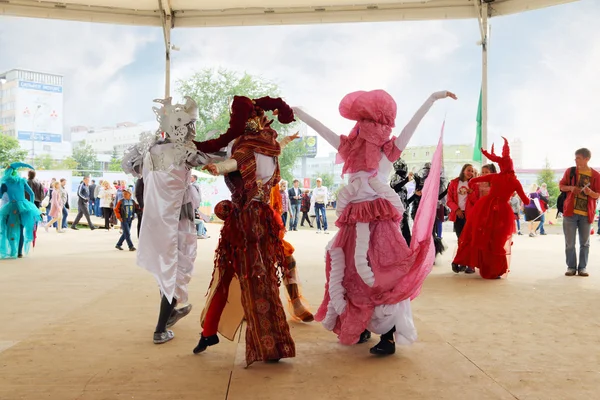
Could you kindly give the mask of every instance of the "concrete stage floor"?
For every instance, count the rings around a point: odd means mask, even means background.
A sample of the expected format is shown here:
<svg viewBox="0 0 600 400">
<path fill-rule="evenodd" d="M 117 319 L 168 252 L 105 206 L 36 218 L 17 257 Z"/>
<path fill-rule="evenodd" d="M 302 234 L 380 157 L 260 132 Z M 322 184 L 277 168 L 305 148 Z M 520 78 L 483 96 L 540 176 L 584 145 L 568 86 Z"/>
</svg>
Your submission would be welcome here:
<svg viewBox="0 0 600 400">
<path fill-rule="evenodd" d="M 274 364 L 257 363 L 245 369 L 243 339 L 232 342 L 225 340 L 201 355 L 191 354 L 198 338 L 200 314 L 212 269 L 213 252 L 217 242 L 219 225 L 208 225 L 212 238 L 198 241 L 199 251 L 194 278 L 190 286 L 192 313 L 174 327 L 176 339 L 159 347 L 151 342 L 160 299 L 153 276 L 135 265 L 135 253 L 116 251 L 117 231 L 69 231 L 63 235 L 41 232 L 36 249 L 25 259 L 0 261 L 0 391 L 1 400 L 29 399 L 33 400 L 210 399 L 288 399 L 391 399 L 556 400 L 600 398 L 600 310 L 597 306 L 600 297 L 599 242 L 593 236 L 588 278 L 564 277 L 564 244 L 562 234 L 535 238 L 515 237 L 511 272 L 506 280 L 484 281 L 477 275 L 452 274 L 449 264 L 455 245 L 453 233 L 446 233 L 449 250 L 439 259 L 419 298 L 412 303 L 420 340 L 410 347 L 399 347 L 395 356 L 380 359 L 369 356 L 368 349 L 377 342 L 349 347 L 338 345 L 335 335 L 316 324 L 290 323 L 297 346 L 297 357 Z M 286 234 L 295 247 L 305 295 L 315 310 L 321 300 L 324 284 L 324 246 L 332 236 L 318 235 L 313 231 L 303 230 Z"/>
</svg>

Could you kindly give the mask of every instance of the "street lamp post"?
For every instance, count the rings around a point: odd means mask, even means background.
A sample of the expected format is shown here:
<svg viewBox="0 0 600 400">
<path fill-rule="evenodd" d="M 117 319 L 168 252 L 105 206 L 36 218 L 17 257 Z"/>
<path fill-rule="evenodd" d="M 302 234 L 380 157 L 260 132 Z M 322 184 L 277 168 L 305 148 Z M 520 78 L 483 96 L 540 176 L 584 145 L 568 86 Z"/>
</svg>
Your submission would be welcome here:
<svg viewBox="0 0 600 400">
<path fill-rule="evenodd" d="M 35 146 L 34 148 L 35 142 L 35 120 L 38 112 L 41 107 L 41 105 L 37 105 L 36 109 L 32 117 L 32 130 L 31 134 L 32 148 L 31 163 L 33 166 L 35 154 Z"/>
</svg>

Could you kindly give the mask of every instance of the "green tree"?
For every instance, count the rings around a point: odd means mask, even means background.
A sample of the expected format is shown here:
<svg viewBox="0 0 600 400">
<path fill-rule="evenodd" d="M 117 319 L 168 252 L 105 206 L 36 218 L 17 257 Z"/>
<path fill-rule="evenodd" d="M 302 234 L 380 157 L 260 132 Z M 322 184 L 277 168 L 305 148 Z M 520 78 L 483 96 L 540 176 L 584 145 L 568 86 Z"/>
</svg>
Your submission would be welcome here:
<svg viewBox="0 0 600 400">
<path fill-rule="evenodd" d="M 557 198 L 559 196 L 560 192 L 559 186 L 556 180 L 555 175 L 551 167 L 550 161 L 546 157 L 544 168 L 539 172 L 537 180 L 539 185 L 546 183 L 549 194 L 549 206 L 553 208 L 556 204 Z"/>
<path fill-rule="evenodd" d="M 34 157 L 33 162 L 33 166 L 38 170 L 50 170 L 54 168 L 55 167 L 55 163 L 51 155 L 49 154 L 42 154 Z"/>
<path fill-rule="evenodd" d="M 0 133 L 0 168 L 4 168 L 8 164 L 19 161 L 24 161 L 28 154 L 27 150 L 21 150 L 19 142 L 16 138 Z"/>
<path fill-rule="evenodd" d="M 87 145 L 84 141 L 78 146 L 73 149 L 73 153 L 72 157 L 75 161 L 77 163 L 76 168 L 79 172 L 93 170 L 96 166 L 97 156 L 94 149 L 91 145 Z"/>
<path fill-rule="evenodd" d="M 122 159 L 122 155 L 120 156 L 117 150 L 116 146 L 115 146 L 112 153 L 110 162 L 108 167 L 109 171 L 117 172 L 122 171 L 121 163 Z"/>
<path fill-rule="evenodd" d="M 226 69 L 217 69 L 205 68 L 196 73 L 190 79 L 177 81 L 179 95 L 192 97 L 198 105 L 199 117 L 197 124 L 196 140 L 205 140 L 207 133 L 215 130 L 221 133 L 225 132 L 229 126 L 230 110 L 230 105 L 233 100 L 234 95 L 246 96 L 250 98 L 257 98 L 265 96 L 280 97 L 280 89 L 276 84 L 263 78 L 246 73 L 242 75 Z M 280 167 L 282 177 L 290 182 L 293 177 L 291 172 L 298 157 L 304 155 L 306 151 L 299 139 L 285 147 L 280 158 Z M 275 118 L 272 126 L 282 137 L 295 132 L 296 124 L 281 125 Z"/>
<path fill-rule="evenodd" d="M 68 157 L 63 160 L 60 161 L 55 164 L 56 168 L 62 170 L 75 170 L 77 167 L 77 161 L 72 157 Z"/>
<path fill-rule="evenodd" d="M 320 177 L 322 180 L 322 185 L 326 187 L 330 190 L 332 190 L 334 185 L 334 178 L 333 173 L 323 172 L 319 172 L 321 173 L 313 174 L 313 183 L 314 181 L 316 186 L 316 179 Z"/>
</svg>

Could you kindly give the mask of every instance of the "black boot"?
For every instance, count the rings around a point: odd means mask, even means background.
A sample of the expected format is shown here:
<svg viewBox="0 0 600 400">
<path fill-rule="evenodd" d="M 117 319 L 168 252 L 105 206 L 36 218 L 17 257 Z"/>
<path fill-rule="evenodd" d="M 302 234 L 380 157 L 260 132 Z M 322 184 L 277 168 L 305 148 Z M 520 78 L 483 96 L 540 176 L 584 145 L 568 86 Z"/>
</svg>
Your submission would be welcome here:
<svg viewBox="0 0 600 400">
<path fill-rule="evenodd" d="M 213 335 L 208 337 L 204 337 L 201 333 L 201 337 L 198 343 L 198 345 L 194 348 L 193 352 L 194 354 L 198 354 L 206 350 L 208 346 L 212 346 L 218 344 L 219 340 L 218 335 Z"/>
<path fill-rule="evenodd" d="M 153 340 L 155 344 L 161 344 L 171 340 L 174 336 L 173 332 L 167 329 L 167 324 L 169 319 L 171 315 L 174 310 L 177 303 L 177 299 L 173 298 L 172 304 L 168 300 L 163 294 L 161 301 L 159 316 L 156 328 L 154 334 Z"/>
<path fill-rule="evenodd" d="M 375 346 L 370 349 L 370 353 L 376 355 L 391 355 L 395 353 L 395 345 L 394 338 L 395 326 L 390 331 L 382 335 L 379 343 Z"/>
<path fill-rule="evenodd" d="M 368 330 L 364 330 L 361 334 L 357 343 L 358 344 L 366 343 L 371 337 L 371 332 Z"/>
</svg>

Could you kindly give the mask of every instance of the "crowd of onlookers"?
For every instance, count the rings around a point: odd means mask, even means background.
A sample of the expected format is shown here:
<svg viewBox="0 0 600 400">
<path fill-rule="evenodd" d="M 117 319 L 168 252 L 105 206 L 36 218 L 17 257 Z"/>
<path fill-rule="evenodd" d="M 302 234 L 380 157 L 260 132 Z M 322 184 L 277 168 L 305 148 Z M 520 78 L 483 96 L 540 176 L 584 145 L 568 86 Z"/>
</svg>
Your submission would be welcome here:
<svg viewBox="0 0 600 400">
<path fill-rule="evenodd" d="M 299 219 L 301 228 L 305 226 L 305 221 L 312 228 L 314 228 L 314 220 L 316 220 L 317 229 L 317 233 L 323 232 L 328 235 L 328 225 L 326 211 L 328 207 L 336 208 L 336 203 L 335 194 L 330 193 L 327 187 L 323 186 L 321 177 L 316 179 L 316 187 L 311 190 L 299 188 L 299 179 L 294 179 L 292 183 L 292 187 L 288 189 L 288 182 L 282 179 L 279 184 L 279 189 L 282 200 L 282 211 L 281 215 L 283 223 L 287 230 L 292 231 L 297 231 Z"/>
</svg>

